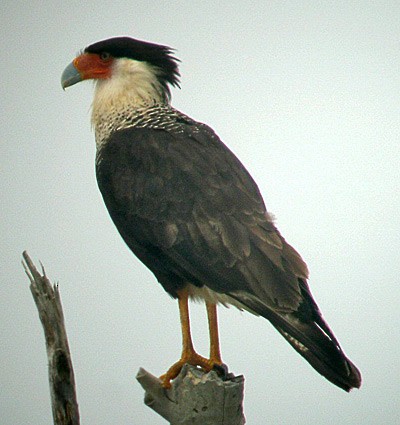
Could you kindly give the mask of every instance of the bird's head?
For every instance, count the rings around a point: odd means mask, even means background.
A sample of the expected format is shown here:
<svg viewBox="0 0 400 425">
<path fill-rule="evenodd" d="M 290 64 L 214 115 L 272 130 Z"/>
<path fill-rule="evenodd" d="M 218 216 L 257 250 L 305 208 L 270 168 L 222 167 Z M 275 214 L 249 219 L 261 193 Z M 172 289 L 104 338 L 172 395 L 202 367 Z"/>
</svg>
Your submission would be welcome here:
<svg viewBox="0 0 400 425">
<path fill-rule="evenodd" d="M 173 50 L 166 46 L 154 44 L 126 37 L 114 37 L 90 45 L 69 64 L 63 72 L 61 81 L 63 89 L 85 80 L 94 80 L 96 84 L 96 90 L 95 101 L 105 101 L 126 100 L 137 105 L 158 102 L 168 102 L 170 97 L 169 85 L 179 86 L 179 79 L 178 60 L 172 56 Z"/>
</svg>

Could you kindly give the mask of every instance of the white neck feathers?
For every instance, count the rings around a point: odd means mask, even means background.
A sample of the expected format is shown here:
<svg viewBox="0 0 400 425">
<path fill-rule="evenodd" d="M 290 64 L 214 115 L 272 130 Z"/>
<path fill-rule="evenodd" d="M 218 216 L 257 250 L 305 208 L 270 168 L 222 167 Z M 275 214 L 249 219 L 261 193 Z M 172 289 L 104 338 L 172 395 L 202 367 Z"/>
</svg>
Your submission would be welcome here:
<svg viewBox="0 0 400 425">
<path fill-rule="evenodd" d="M 94 98 L 92 106 L 92 124 L 95 125 L 106 116 L 108 117 L 128 107 L 131 109 L 138 109 L 150 105 L 161 103 L 165 102 L 164 90 L 157 78 L 156 70 L 152 66 L 145 62 L 141 62 L 128 59 L 117 59 L 114 64 L 111 78 L 103 80 L 97 80 L 95 88 Z"/>
<path fill-rule="evenodd" d="M 157 70 L 147 63 L 123 58 L 114 61 L 111 79 L 97 80 L 95 88 L 94 98 L 92 106 L 92 124 L 96 133 L 96 141 L 98 145 L 102 142 L 105 128 L 111 126 L 115 128 L 129 115 L 136 110 L 142 109 L 167 102 L 164 90 L 157 77 Z"/>
</svg>

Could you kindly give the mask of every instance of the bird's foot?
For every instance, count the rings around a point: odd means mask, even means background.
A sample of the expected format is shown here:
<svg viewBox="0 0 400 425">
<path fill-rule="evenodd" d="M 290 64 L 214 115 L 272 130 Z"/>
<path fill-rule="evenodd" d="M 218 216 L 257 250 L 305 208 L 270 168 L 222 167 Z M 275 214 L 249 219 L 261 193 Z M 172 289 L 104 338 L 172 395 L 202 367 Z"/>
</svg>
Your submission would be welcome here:
<svg viewBox="0 0 400 425">
<path fill-rule="evenodd" d="M 207 359 L 194 352 L 184 353 L 180 359 L 170 367 L 166 373 L 159 377 L 162 382 L 162 386 L 168 390 L 171 386 L 171 380 L 175 379 L 179 374 L 183 366 L 187 363 L 193 366 L 197 366 L 201 367 L 204 371 L 208 372 L 215 369 L 219 375 L 222 371 L 223 376 L 226 372 L 226 366 L 222 363 L 220 359 L 212 359 L 214 358 Z"/>
</svg>

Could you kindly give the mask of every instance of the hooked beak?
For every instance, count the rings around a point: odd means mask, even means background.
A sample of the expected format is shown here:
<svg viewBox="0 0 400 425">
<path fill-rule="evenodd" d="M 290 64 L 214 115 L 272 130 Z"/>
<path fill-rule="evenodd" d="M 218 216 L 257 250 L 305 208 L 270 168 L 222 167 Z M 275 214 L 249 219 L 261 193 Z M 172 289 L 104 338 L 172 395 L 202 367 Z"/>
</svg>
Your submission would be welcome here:
<svg viewBox="0 0 400 425">
<path fill-rule="evenodd" d="M 75 66 L 74 61 L 73 61 L 66 67 L 62 74 L 61 79 L 61 83 L 63 90 L 77 83 L 82 81 L 82 77 L 78 70 Z"/>
</svg>

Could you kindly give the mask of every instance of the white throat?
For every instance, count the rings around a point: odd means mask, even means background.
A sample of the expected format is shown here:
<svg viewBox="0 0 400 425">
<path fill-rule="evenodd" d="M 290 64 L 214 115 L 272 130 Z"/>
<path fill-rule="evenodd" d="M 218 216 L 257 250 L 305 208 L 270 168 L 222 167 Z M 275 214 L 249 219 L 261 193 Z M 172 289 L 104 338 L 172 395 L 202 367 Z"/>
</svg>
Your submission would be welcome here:
<svg viewBox="0 0 400 425">
<path fill-rule="evenodd" d="M 157 70 L 146 62 L 136 61 L 122 58 L 114 61 L 111 79 L 97 80 L 95 88 L 94 98 L 92 106 L 92 126 L 94 127 L 96 135 L 96 144 L 99 146 L 104 139 L 105 131 L 109 133 L 120 126 L 127 116 L 132 115 L 136 111 L 145 109 L 158 104 L 164 104 L 167 102 L 164 90 L 157 77 Z"/>
</svg>

